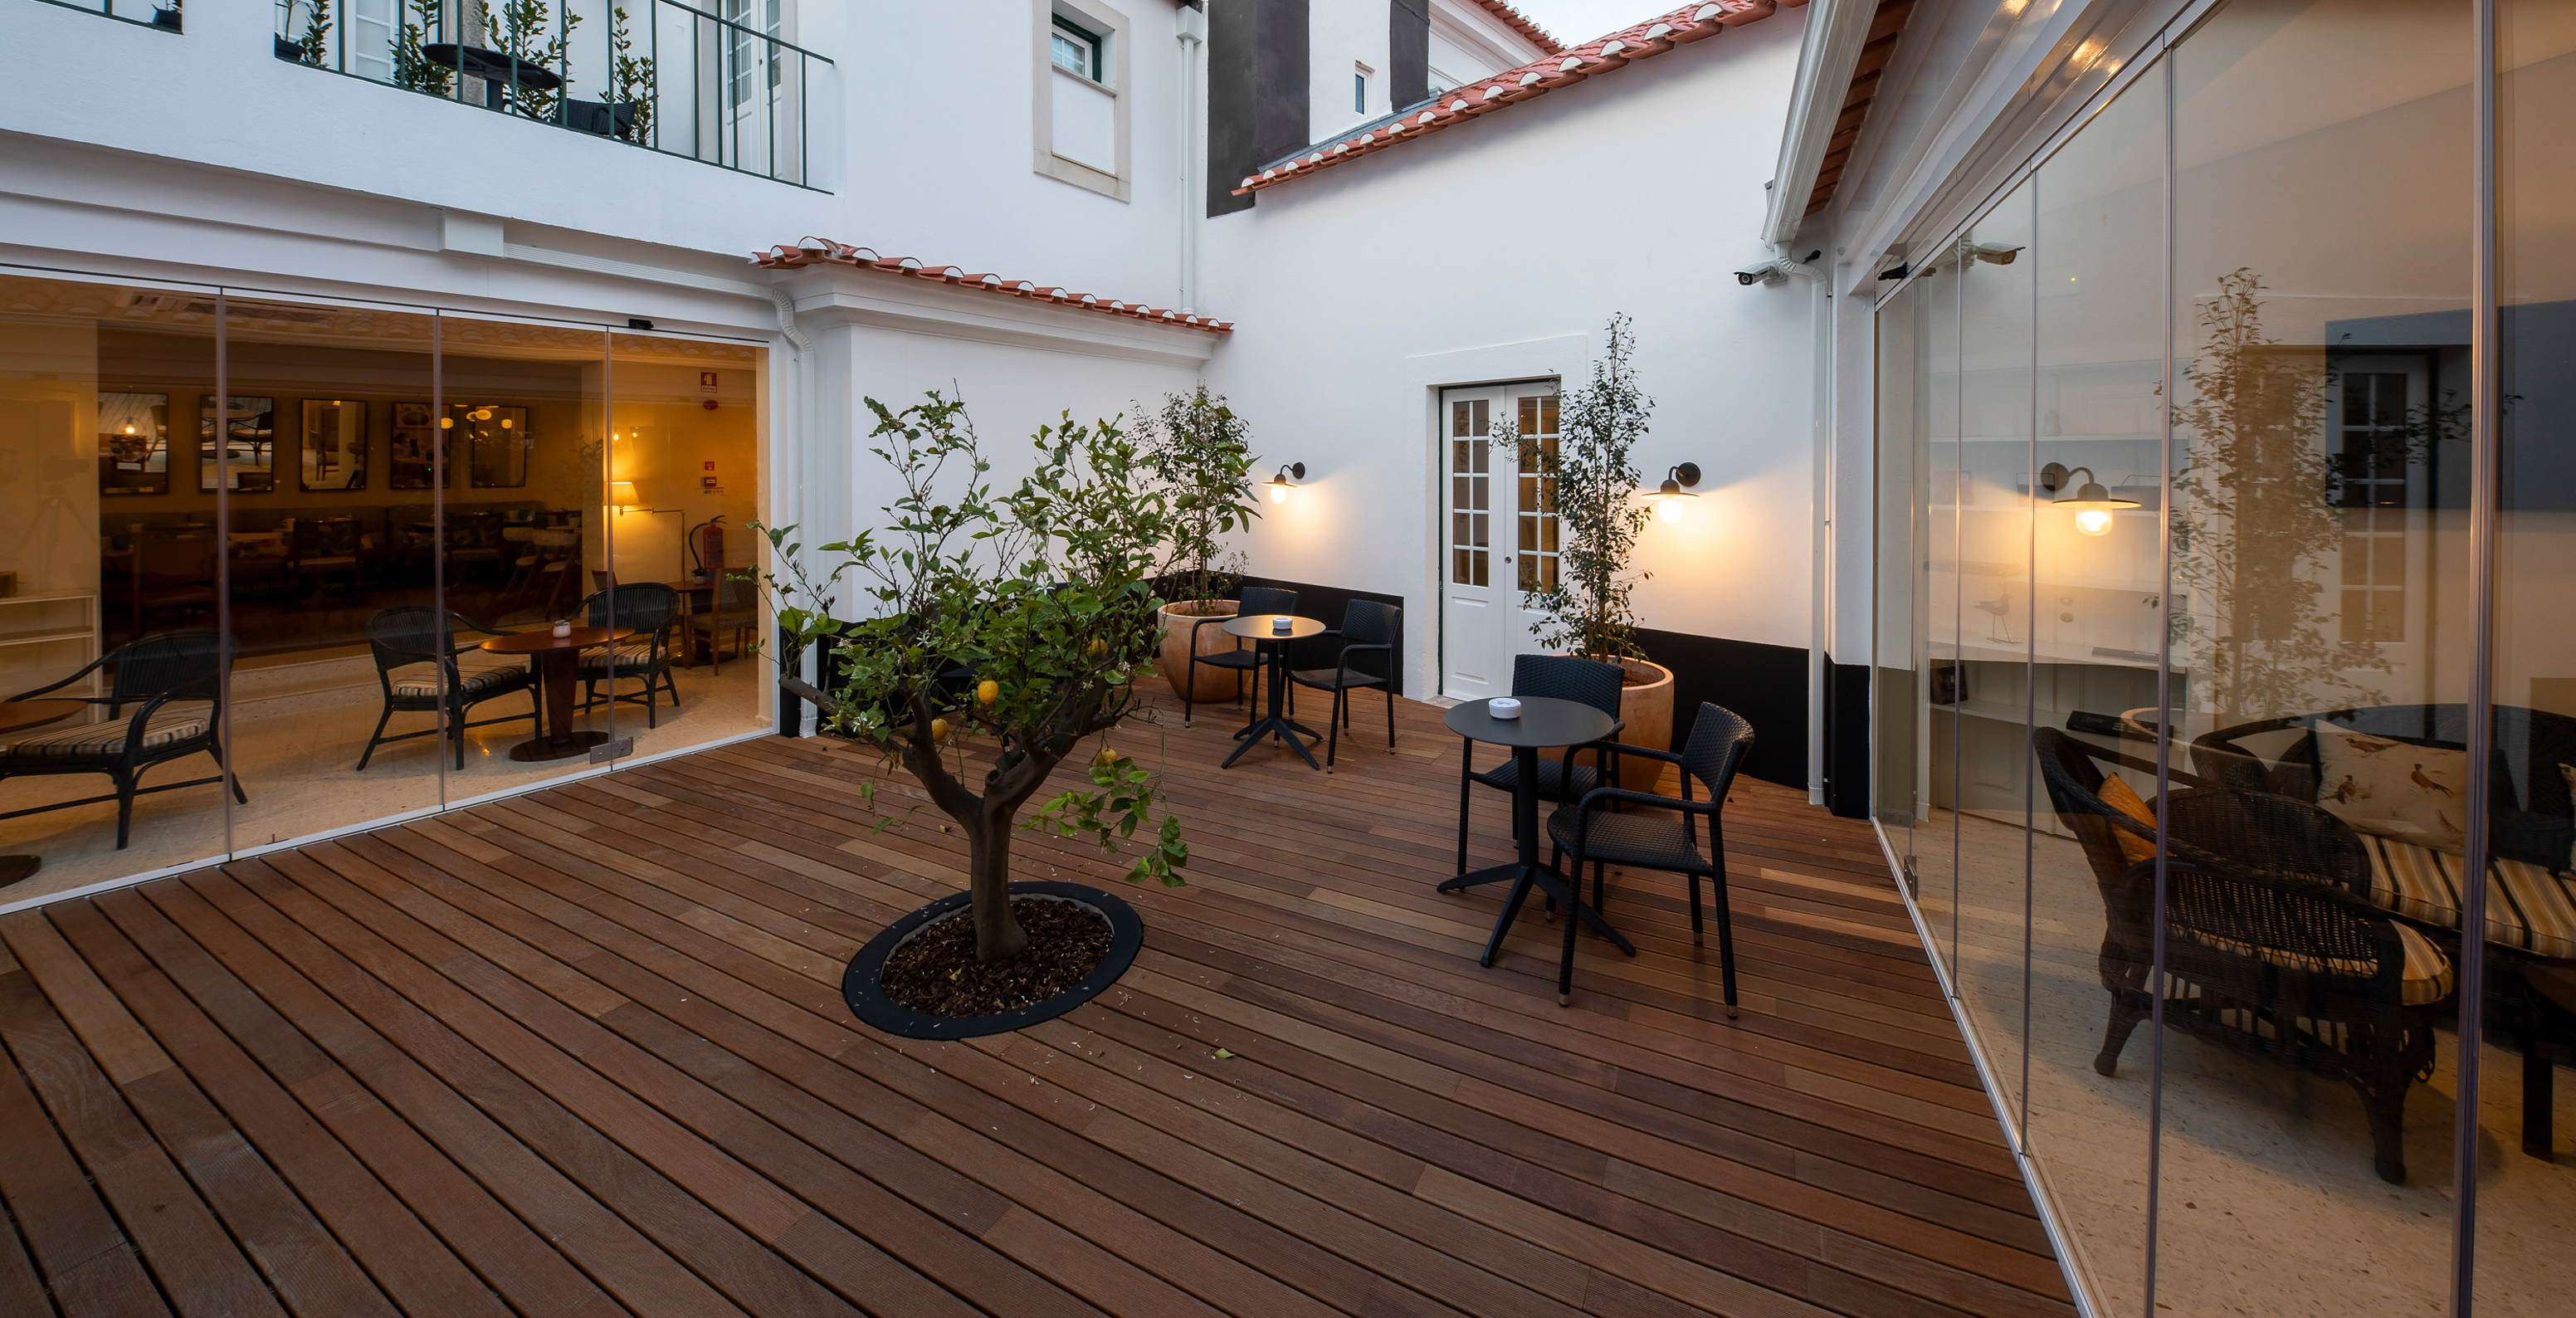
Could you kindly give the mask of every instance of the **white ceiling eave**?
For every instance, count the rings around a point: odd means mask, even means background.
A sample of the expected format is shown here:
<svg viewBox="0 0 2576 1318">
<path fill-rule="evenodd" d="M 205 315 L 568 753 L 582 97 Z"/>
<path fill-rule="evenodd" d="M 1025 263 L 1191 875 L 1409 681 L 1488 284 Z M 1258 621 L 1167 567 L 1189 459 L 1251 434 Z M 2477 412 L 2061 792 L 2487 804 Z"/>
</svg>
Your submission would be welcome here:
<svg viewBox="0 0 2576 1318">
<path fill-rule="evenodd" d="M 1806 7 L 1806 33 L 1760 237 L 1769 244 L 1786 244 L 1796 236 L 1877 8 L 1876 0 L 1812 0 Z"/>
</svg>

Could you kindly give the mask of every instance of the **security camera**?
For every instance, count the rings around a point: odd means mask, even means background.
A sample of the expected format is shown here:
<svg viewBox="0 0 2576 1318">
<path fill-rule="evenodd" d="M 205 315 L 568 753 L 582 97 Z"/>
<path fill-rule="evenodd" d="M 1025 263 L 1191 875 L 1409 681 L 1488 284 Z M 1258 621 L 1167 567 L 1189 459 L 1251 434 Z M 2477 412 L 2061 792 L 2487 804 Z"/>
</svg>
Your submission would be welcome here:
<svg viewBox="0 0 2576 1318">
<path fill-rule="evenodd" d="M 1801 261 L 1794 261 L 1784 256 L 1746 270 L 1734 272 L 1740 286 L 1762 285 L 1767 286 L 1781 283 L 1793 276 L 1810 279 L 1821 278 L 1821 274 L 1811 265 L 1822 256 L 1821 248 L 1811 252 Z"/>
</svg>

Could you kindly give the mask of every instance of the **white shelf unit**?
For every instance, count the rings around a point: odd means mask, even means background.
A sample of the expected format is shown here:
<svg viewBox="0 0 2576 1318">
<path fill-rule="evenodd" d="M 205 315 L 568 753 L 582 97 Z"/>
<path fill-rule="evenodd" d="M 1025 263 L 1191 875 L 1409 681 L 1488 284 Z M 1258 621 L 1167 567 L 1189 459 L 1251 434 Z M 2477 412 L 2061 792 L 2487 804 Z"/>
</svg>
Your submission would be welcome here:
<svg viewBox="0 0 2576 1318">
<path fill-rule="evenodd" d="M 10 673 L 11 689 L 0 692 L 0 697 L 42 685 L 47 680 L 90 664 L 101 655 L 103 642 L 99 591 L 74 589 L 26 592 L 0 597 L 0 670 Z M 80 653 L 75 662 L 58 662 L 33 647 L 78 645 Z M 99 673 L 92 673 L 84 686 L 56 694 L 104 695 Z M 20 674 L 40 674 L 31 680 L 18 681 Z"/>
</svg>

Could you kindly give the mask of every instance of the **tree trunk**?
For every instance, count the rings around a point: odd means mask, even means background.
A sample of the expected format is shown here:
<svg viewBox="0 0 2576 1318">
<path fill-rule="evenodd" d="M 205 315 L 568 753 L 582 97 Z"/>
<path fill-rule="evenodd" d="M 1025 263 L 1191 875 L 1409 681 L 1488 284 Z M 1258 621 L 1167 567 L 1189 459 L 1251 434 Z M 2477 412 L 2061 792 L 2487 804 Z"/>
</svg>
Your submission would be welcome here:
<svg viewBox="0 0 2576 1318">
<path fill-rule="evenodd" d="M 968 833 L 970 845 L 969 874 L 972 916 L 976 934 L 977 961 L 986 964 L 1006 960 L 1019 954 L 1027 947 L 1028 938 L 1011 914 L 1009 896 L 1009 849 L 1013 827 L 1008 812 L 997 821 L 980 811 L 976 819 L 960 821 Z"/>
</svg>

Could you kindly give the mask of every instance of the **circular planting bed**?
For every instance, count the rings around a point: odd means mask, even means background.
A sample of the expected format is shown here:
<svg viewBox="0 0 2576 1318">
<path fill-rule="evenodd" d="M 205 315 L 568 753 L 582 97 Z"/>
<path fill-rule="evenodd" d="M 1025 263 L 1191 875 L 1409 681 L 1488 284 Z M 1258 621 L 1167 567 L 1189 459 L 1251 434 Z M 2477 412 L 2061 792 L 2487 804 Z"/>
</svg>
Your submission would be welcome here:
<svg viewBox="0 0 2576 1318">
<path fill-rule="evenodd" d="M 844 977 L 844 998 L 862 1022 L 900 1037 L 949 1040 L 1007 1032 L 1051 1019 L 1096 996 L 1126 972 L 1142 943 L 1142 922 L 1130 904 L 1108 893 L 1078 884 L 1029 880 L 1010 884 L 1013 914 L 1031 941 L 1019 956 L 987 966 L 976 962 L 968 893 L 955 893 L 906 915 L 871 940 L 852 961 Z"/>
</svg>

